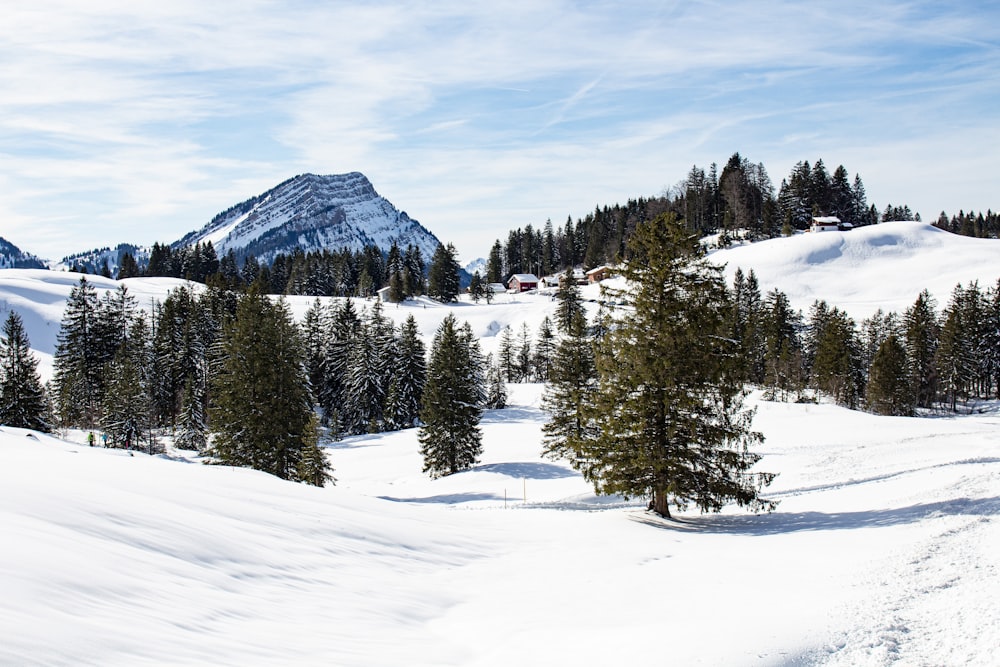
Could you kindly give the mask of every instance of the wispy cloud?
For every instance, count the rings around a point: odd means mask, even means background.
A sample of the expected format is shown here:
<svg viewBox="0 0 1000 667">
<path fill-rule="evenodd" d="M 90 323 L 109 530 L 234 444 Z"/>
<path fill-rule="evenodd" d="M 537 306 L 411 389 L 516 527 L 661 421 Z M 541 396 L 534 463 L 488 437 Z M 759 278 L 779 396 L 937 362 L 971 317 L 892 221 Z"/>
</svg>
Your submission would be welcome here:
<svg viewBox="0 0 1000 667">
<path fill-rule="evenodd" d="M 872 200 L 908 203 L 928 216 L 942 209 L 995 206 L 991 169 L 968 170 L 996 152 L 1000 48 L 986 27 L 999 23 L 1000 9 L 979 3 L 743 2 L 579 3 L 559 1 L 401 3 L 249 2 L 226 6 L 183 0 L 170 3 L 40 1 L 6 8 L 0 27 L 0 234 L 30 249 L 38 233 L 59 233 L 44 251 L 56 255 L 121 241 L 175 240 L 230 205 L 297 173 L 363 170 L 382 193 L 469 255 L 481 253 L 509 227 L 583 215 L 594 206 L 657 193 L 683 177 L 691 165 L 725 161 L 734 150 L 767 165 L 777 183 L 797 160 L 821 158 L 862 174 Z M 935 161 L 926 168 L 905 161 Z"/>
</svg>

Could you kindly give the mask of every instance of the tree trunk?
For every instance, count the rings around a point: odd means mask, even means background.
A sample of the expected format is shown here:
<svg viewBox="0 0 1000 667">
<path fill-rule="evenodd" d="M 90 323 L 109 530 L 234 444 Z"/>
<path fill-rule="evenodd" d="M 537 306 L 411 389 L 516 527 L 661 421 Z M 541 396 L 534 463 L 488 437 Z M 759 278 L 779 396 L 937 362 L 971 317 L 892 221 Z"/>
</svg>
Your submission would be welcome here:
<svg viewBox="0 0 1000 667">
<path fill-rule="evenodd" d="M 650 504 L 650 509 L 661 516 L 667 518 L 671 518 L 669 508 L 668 495 L 665 490 L 659 489 L 655 489 L 653 492 L 653 498 Z"/>
</svg>

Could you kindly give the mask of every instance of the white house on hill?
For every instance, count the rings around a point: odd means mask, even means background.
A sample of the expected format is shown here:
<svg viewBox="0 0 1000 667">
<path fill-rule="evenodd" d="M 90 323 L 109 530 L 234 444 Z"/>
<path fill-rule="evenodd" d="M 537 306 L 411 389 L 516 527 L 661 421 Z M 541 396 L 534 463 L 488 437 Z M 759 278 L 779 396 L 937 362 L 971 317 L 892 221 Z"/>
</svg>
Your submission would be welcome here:
<svg viewBox="0 0 1000 667">
<path fill-rule="evenodd" d="M 841 228 L 841 221 L 836 216 L 827 216 L 823 217 L 813 217 L 810 232 L 833 231 L 839 231 Z"/>
</svg>

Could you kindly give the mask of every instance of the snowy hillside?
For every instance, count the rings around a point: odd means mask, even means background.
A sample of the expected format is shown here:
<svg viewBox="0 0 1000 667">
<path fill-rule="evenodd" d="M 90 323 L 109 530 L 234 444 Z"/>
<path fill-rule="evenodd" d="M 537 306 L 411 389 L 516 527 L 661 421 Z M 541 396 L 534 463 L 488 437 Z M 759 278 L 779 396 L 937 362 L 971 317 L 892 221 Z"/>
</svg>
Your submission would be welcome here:
<svg viewBox="0 0 1000 667">
<path fill-rule="evenodd" d="M 50 377 L 52 359 L 67 299 L 73 287 L 79 283 L 81 275 L 69 272 L 34 269 L 13 269 L 0 271 L 0 317 L 5 319 L 9 310 L 14 310 L 21 315 L 33 349 L 40 359 L 40 372 L 45 380 Z M 149 312 L 154 301 L 163 301 L 171 290 L 181 285 L 191 284 L 182 280 L 170 278 L 136 278 L 118 281 L 95 275 L 86 275 L 88 282 L 95 287 L 99 297 L 124 285 L 136 299 L 139 306 Z"/>
<path fill-rule="evenodd" d="M 764 292 L 776 287 L 787 293 L 793 307 L 806 311 L 815 299 L 823 299 L 859 319 L 869 316 L 879 308 L 900 313 L 912 304 L 921 290 L 926 288 L 943 306 L 956 284 L 977 280 L 983 288 L 995 285 L 1000 275 L 1000 241 L 958 236 L 921 222 L 890 222 L 843 232 L 805 233 L 717 251 L 711 256 L 714 262 L 726 265 L 730 279 L 738 267 L 746 273 L 753 268 Z"/>
<path fill-rule="evenodd" d="M 415 431 L 352 438 L 327 449 L 340 483 L 323 489 L 285 482 L 258 472 L 88 447 L 4 427 L 0 432 L 0 527 L 6 542 L 0 553 L 0 664 L 73 664 L 602 665 L 647 662 L 692 665 L 775 665 L 989 664 L 1000 641 L 1000 521 L 1000 464 L 995 445 L 1000 413 L 949 419 L 880 418 L 835 407 L 761 403 L 757 423 L 767 436 L 763 467 L 781 474 L 771 491 L 782 503 L 773 515 L 689 515 L 668 523 L 646 513 L 640 503 L 600 502 L 567 466 L 539 459 L 538 387 L 515 387 L 512 408 L 486 414 L 483 462 L 472 470 L 434 481 L 421 474 Z"/>
<path fill-rule="evenodd" d="M 44 268 L 44 263 L 38 258 L 22 250 L 0 236 L 0 269 L 13 268 Z"/>
<path fill-rule="evenodd" d="M 192 452 L 173 450 L 160 457 L 87 447 L 81 431 L 58 438 L 0 426 L 0 664 L 100 665 L 604 665 L 641 663 L 691 665 L 992 665 L 1000 636 L 1000 457 L 997 453 L 1000 403 L 979 404 L 977 413 L 951 417 L 879 417 L 830 405 L 770 403 L 753 396 L 758 412 L 753 426 L 765 435 L 759 469 L 780 474 L 766 495 L 781 502 L 771 515 L 681 513 L 668 522 L 646 512 L 644 500 L 595 497 L 587 483 L 564 463 L 541 458 L 542 386 L 511 385 L 510 407 L 483 416 L 483 459 L 472 470 L 433 480 L 423 473 L 416 430 L 354 437 L 326 446 L 338 485 L 321 488 L 287 482 L 257 471 L 202 465 Z M 893 223 L 842 234 L 802 235 L 719 252 L 715 257 L 757 272 L 764 290 L 777 285 L 801 308 L 820 297 L 860 318 L 876 307 L 903 309 L 926 286 L 943 301 L 956 282 L 997 280 L 1000 242 L 958 238 L 917 223 Z M 81 276 L 69 272 L 0 270 L 0 316 L 17 309 L 47 375 L 66 298 Z M 384 308 L 399 323 L 412 313 L 427 342 L 447 313 L 469 322 L 488 353 L 505 325 L 532 329 L 556 308 L 550 294 L 500 295 L 495 303 L 442 305 L 424 299 Z M 158 278 L 123 281 L 144 307 L 184 281 Z M 314 299 L 292 296 L 289 305 L 300 318 Z M 117 281 L 87 276 L 100 292 L 118 287 Z"/>
<path fill-rule="evenodd" d="M 296 176 L 265 193 L 239 204 L 220 214 L 202 229 L 189 234 L 173 245 L 178 246 L 211 241 L 219 257 L 232 248 L 239 260 L 251 254 L 263 261 L 270 261 L 278 253 L 290 254 L 296 247 L 306 251 L 326 249 L 336 250 L 346 247 L 358 251 L 371 244 L 387 251 L 394 241 L 404 250 L 411 243 L 419 248 L 428 262 L 440 242 L 433 234 L 378 194 L 363 173 L 352 172 L 348 174 L 319 176 L 311 174 Z"/>
<path fill-rule="evenodd" d="M 122 243 L 113 248 L 102 248 L 74 254 L 63 258 L 57 263 L 51 264 L 50 268 L 60 271 L 77 270 L 81 267 L 91 274 L 99 274 L 106 267 L 112 276 L 117 275 L 124 255 L 129 254 L 141 265 L 145 266 L 148 262 L 150 249 L 146 247 L 141 247 L 126 243 Z"/>
</svg>

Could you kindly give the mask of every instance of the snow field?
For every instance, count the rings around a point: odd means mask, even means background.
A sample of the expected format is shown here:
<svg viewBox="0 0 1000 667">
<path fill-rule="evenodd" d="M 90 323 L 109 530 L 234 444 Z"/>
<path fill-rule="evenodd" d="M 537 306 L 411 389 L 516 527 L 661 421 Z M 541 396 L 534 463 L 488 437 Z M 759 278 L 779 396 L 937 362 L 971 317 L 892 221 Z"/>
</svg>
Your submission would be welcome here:
<svg viewBox="0 0 1000 667">
<path fill-rule="evenodd" d="M 660 657 L 675 664 L 988 664 L 997 640 L 997 498 L 1000 464 L 995 452 L 998 412 L 947 419 L 886 419 L 829 406 L 759 403 L 758 425 L 768 436 L 762 468 L 780 473 L 770 494 L 783 501 L 774 515 L 751 516 L 735 510 L 705 517 L 690 512 L 667 522 L 645 512 L 642 503 L 589 504 L 587 485 L 568 469 L 538 457 L 538 386 L 513 386 L 513 407 L 486 415 L 484 461 L 473 470 L 433 481 L 421 474 L 416 431 L 349 439 L 328 449 L 340 483 L 323 489 L 283 482 L 260 472 L 192 463 L 189 455 L 153 458 L 75 444 L 4 427 L 0 437 L 0 530 L 14 538 L 0 554 L 0 663 L 26 664 L 415 664 L 426 665 L 605 664 Z M 528 503 L 516 497 L 527 480 Z"/>
</svg>

